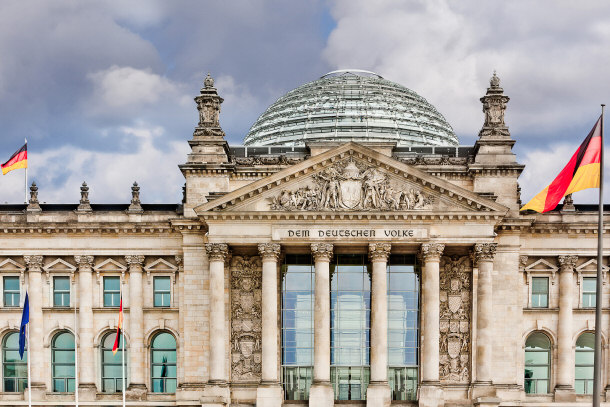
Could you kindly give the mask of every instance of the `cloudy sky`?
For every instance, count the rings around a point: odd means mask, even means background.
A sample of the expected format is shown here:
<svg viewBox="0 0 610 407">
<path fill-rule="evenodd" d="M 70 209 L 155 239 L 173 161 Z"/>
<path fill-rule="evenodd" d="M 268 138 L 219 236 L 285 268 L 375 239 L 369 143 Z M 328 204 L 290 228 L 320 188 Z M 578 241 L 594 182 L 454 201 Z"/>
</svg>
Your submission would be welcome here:
<svg viewBox="0 0 610 407">
<path fill-rule="evenodd" d="M 44 1 L 2 0 L 0 8 L 0 162 L 4 162 L 28 137 L 29 149 L 29 177 L 38 183 L 40 200 L 51 203 L 78 202 L 80 183 L 88 181 L 92 203 L 129 202 L 132 181 L 140 183 L 143 202 L 179 203 L 183 178 L 176 165 L 184 163 L 197 116 L 193 98 L 200 90 L 205 73 L 211 72 L 224 102 L 220 120 L 231 144 L 240 144 L 251 125 L 266 107 L 286 92 L 333 69 L 354 68 L 372 70 L 419 93 L 439 109 L 453 127 L 463 145 L 473 144 L 483 121 L 480 100 L 495 69 L 510 100 L 506 119 L 516 143 L 514 150 L 519 161 L 527 166 L 520 179 L 525 202 L 550 182 L 580 144 L 600 114 L 600 103 L 610 103 L 610 3 L 604 0 L 580 2 L 551 0 L 537 1 L 349 0 L 274 1 L 270 0 L 198 1 L 94 1 L 64 0 Z M 23 170 L 0 177 L 0 202 L 23 202 Z M 595 190 L 575 194 L 576 203 L 595 203 Z M 606 200 L 610 204 L 610 184 Z"/>
</svg>

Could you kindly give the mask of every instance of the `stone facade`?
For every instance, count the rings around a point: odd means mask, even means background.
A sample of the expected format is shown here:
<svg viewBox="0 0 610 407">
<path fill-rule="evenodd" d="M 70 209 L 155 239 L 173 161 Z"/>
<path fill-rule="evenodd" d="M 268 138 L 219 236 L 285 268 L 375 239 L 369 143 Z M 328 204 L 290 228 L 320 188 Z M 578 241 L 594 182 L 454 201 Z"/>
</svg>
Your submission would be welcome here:
<svg viewBox="0 0 610 407">
<path fill-rule="evenodd" d="M 330 293 L 333 256 L 339 253 L 368 253 L 371 288 L 370 382 L 366 394 L 367 406 L 390 406 L 394 392 L 388 369 L 388 299 L 387 267 L 393 253 L 417 256 L 420 299 L 416 404 L 423 406 L 484 405 L 488 406 L 575 405 L 591 401 L 591 396 L 579 393 L 575 371 L 575 344 L 581 334 L 594 329 L 594 310 L 588 307 L 590 279 L 596 275 L 597 213 L 574 204 L 548 214 L 520 213 L 518 178 L 523 168 L 511 151 L 514 141 L 503 118 L 508 100 L 495 73 L 483 102 L 484 122 L 475 146 L 408 151 L 390 142 L 315 143 L 304 147 L 244 153 L 246 147 L 229 146 L 219 123 L 221 100 L 209 75 L 196 101 L 200 120 L 189 143 L 192 151 L 180 168 L 186 178 L 185 197 L 181 205 L 148 205 L 139 200 L 140 187 L 133 183 L 131 203 L 99 206 L 89 201 L 87 184 L 81 186 L 81 201 L 72 205 L 40 204 L 36 184 L 32 185 L 29 205 L 0 205 L 0 284 L 6 295 L 7 276 L 19 279 L 21 306 L 27 288 L 30 302 L 30 351 L 32 403 L 72 405 L 75 394 L 53 391 L 52 355 L 56 333 L 75 332 L 78 353 L 79 399 L 91 405 L 120 405 L 121 393 L 105 393 L 102 373 L 102 343 L 117 330 L 118 307 L 107 305 L 106 277 L 118 277 L 124 306 L 128 378 L 127 398 L 132 405 L 273 406 L 285 405 L 282 383 L 282 262 L 285 254 L 311 254 L 315 273 L 313 368 L 309 406 L 334 406 L 331 372 Z M 532 333 L 543 333 L 549 340 L 548 391 L 535 394 L 524 376 L 526 342 Z M 155 391 L 153 363 L 169 364 L 153 360 L 153 342 L 159 333 L 168 333 L 176 340 L 176 392 Z M 610 292 L 604 263 L 603 300 L 603 385 L 610 389 L 610 354 L 608 350 Z M 19 329 L 21 309 L 2 298 L 0 340 Z M 55 301 L 55 277 L 69 277 L 69 303 L 59 307 Z M 28 392 L 9 392 L 1 388 L 0 405 L 27 405 Z M 548 281 L 546 307 L 539 304 L 539 281 Z M 155 289 L 160 276 L 170 283 L 167 291 Z"/>
</svg>

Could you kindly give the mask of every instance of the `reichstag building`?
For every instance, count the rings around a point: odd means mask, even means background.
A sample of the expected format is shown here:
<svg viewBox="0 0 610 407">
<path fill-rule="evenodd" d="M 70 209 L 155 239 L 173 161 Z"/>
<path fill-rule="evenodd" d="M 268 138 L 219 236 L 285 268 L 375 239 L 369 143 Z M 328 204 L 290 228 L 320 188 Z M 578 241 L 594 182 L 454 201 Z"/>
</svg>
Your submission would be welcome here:
<svg viewBox="0 0 610 407">
<path fill-rule="evenodd" d="M 511 149 L 519 137 L 510 133 L 504 115 L 509 101 L 495 73 L 482 97 L 481 129 L 475 145 L 462 145 L 444 116 L 421 96 L 370 71 L 334 71 L 284 94 L 257 119 L 240 145 L 229 145 L 218 120 L 222 101 L 209 74 L 195 100 L 200 117 L 189 143 L 191 151 L 179 167 L 185 178 L 183 201 L 175 204 L 147 204 L 140 201 L 137 183 L 132 188 L 132 200 L 123 204 L 97 204 L 89 200 L 87 184 L 81 186 L 81 200 L 72 204 L 45 204 L 32 184 L 28 205 L 0 205 L 1 372 L 0 405 L 28 405 L 26 358 L 30 358 L 33 405 L 75 405 L 75 395 L 83 405 L 121 405 L 122 396 L 121 350 L 112 355 L 121 293 L 123 298 L 127 397 L 130 406 L 413 406 L 574 406 L 592 402 L 595 288 L 600 283 L 609 295 L 606 272 L 602 283 L 596 281 L 596 207 L 574 204 L 569 196 L 553 213 L 520 213 L 521 198 L 518 179 L 524 168 Z M 30 301 L 30 342 L 23 361 L 18 356 L 18 334 L 26 286 Z M 604 299 L 603 385 L 610 402 L 609 296 Z"/>
</svg>

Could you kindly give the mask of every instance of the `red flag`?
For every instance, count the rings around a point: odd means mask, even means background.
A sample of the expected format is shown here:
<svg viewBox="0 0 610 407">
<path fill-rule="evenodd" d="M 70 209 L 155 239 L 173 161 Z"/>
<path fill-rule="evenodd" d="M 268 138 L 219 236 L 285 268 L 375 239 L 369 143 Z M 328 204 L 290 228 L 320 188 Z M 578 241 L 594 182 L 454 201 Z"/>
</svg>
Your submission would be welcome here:
<svg viewBox="0 0 610 407">
<path fill-rule="evenodd" d="M 23 168 L 27 168 L 27 142 L 17 151 L 3 164 L 0 165 L 3 175 L 15 169 Z"/>
<path fill-rule="evenodd" d="M 122 297 L 121 296 L 120 303 L 119 318 L 118 322 L 117 331 L 114 344 L 112 351 L 115 355 L 118 349 L 121 333 L 123 318 L 123 316 Z"/>
</svg>

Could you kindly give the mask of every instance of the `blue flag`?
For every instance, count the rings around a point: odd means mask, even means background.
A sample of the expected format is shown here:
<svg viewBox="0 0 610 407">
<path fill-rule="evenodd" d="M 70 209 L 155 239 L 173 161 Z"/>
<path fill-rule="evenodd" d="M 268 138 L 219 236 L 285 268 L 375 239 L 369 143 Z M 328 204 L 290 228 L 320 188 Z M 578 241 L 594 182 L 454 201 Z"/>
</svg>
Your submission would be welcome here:
<svg viewBox="0 0 610 407">
<path fill-rule="evenodd" d="M 26 326 L 29 322 L 29 305 L 28 294 L 26 290 L 25 302 L 24 300 L 23 310 L 20 328 L 19 343 L 19 354 L 22 361 L 25 349 L 26 341 L 26 331 L 25 333 Z"/>
</svg>

